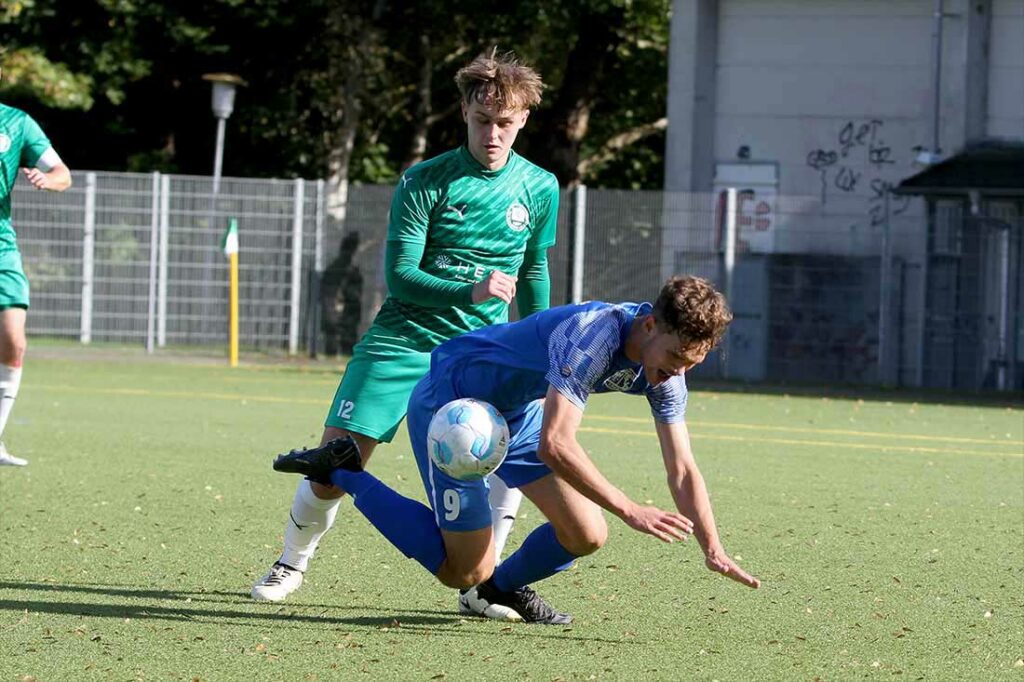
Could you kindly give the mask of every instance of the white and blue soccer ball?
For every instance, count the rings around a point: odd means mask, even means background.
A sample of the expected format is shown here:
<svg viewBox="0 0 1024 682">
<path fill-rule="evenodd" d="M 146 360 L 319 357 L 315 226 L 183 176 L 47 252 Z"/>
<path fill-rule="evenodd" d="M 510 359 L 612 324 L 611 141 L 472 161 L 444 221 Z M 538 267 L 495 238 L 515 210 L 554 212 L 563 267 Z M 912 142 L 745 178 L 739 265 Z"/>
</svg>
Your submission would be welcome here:
<svg viewBox="0 0 1024 682">
<path fill-rule="evenodd" d="M 478 480 L 491 473 L 500 466 L 507 452 L 509 440 L 509 430 L 505 419 L 493 406 L 486 402 L 469 398 L 453 400 L 437 410 L 428 428 L 427 447 L 430 456 L 439 469 L 454 478 L 462 480 Z"/>
</svg>

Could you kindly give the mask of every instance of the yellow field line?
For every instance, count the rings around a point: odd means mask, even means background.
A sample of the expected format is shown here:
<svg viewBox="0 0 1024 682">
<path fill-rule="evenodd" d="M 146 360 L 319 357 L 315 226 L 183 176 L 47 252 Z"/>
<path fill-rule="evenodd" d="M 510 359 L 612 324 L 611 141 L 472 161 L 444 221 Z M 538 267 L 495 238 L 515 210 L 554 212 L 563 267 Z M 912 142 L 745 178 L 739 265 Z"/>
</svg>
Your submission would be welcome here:
<svg viewBox="0 0 1024 682">
<path fill-rule="evenodd" d="M 687 420 L 688 425 L 700 427 L 718 427 L 742 430 L 774 431 L 855 436 L 945 442 L 982 444 L 987 445 L 1011 445 L 1024 449 L 1024 443 L 1017 441 L 990 440 L 974 438 L 874 432 L 853 430 L 763 425 L 695 420 Z M 634 423 L 652 424 L 651 418 L 641 418 L 614 416 L 587 415 L 586 420 L 612 421 Z"/>
<path fill-rule="evenodd" d="M 717 422 L 697 422 L 688 423 L 699 430 L 692 435 L 698 439 L 744 442 L 770 443 L 788 445 L 810 445 L 822 447 L 927 453 L 942 453 L 1024 457 L 1023 452 L 1000 452 L 931 448 L 914 446 L 880 445 L 758 437 L 730 436 L 701 433 L 699 428 L 706 426 L 765 431 L 771 430 L 826 434 L 930 440 L 941 442 L 970 442 L 991 445 L 1020 445 L 1016 443 L 947 437 L 891 434 L 845 430 L 763 426 Z M 32 388 L 84 393 L 97 393 L 128 396 L 154 396 L 231 401 L 242 401 L 258 403 L 282 403 L 306 405 L 325 405 L 326 399 L 300 399 L 265 396 L 179 391 L 166 391 L 146 389 L 114 388 L 101 389 L 76 387 L 65 385 L 49 385 L 33 384 Z M 652 426 L 647 432 L 584 426 L 579 431 L 586 432 L 652 437 L 656 436 Z M 651 424 L 651 419 L 587 415 L 587 421 L 599 420 Z"/>
<path fill-rule="evenodd" d="M 834 448 L 860 449 L 935 454 L 962 454 L 1020 458 L 1024 458 L 1024 454 L 1016 453 L 931 448 L 912 446 L 899 446 L 787 439 L 758 437 L 759 438 L 749 438 L 742 436 L 731 436 L 711 435 L 698 432 L 691 434 L 695 440 L 714 440 L 750 443 L 763 443 Z M 617 429 L 604 429 L 596 427 L 580 427 L 578 431 L 620 435 L 629 435 L 651 437 L 657 437 L 652 427 L 651 431 L 629 431 Z"/>
<path fill-rule="evenodd" d="M 93 388 L 81 388 L 63 385 L 47 385 L 33 384 L 32 389 L 56 390 L 83 393 L 99 393 L 111 395 L 176 397 L 192 399 L 206 399 L 232 401 L 297 404 L 328 405 L 328 398 L 314 400 L 310 399 L 300 399 L 271 396 L 256 396 L 236 394 L 206 393 L 201 393 L 181 391 L 168 391 L 144 389 L 116 388 L 101 389 Z"/>
</svg>

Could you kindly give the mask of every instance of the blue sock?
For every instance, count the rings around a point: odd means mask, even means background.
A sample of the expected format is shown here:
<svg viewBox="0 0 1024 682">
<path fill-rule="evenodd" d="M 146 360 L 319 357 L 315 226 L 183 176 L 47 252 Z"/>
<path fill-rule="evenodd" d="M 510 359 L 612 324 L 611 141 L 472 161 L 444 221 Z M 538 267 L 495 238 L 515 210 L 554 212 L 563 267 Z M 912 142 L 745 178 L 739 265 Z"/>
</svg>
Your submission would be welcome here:
<svg viewBox="0 0 1024 682">
<path fill-rule="evenodd" d="M 353 472 L 337 469 L 331 475 L 332 483 L 351 494 L 354 499 L 354 505 L 371 523 L 387 539 L 407 557 L 414 559 L 435 576 L 446 557 L 446 552 L 440 530 L 436 524 L 434 513 L 429 507 L 399 494 L 367 472 Z"/>
<path fill-rule="evenodd" d="M 570 567 L 577 557 L 566 550 L 557 539 L 553 526 L 549 523 L 545 523 L 531 532 L 519 549 L 502 562 L 497 568 L 493 576 L 494 585 L 501 591 L 513 591 L 518 588 L 551 576 Z"/>
</svg>

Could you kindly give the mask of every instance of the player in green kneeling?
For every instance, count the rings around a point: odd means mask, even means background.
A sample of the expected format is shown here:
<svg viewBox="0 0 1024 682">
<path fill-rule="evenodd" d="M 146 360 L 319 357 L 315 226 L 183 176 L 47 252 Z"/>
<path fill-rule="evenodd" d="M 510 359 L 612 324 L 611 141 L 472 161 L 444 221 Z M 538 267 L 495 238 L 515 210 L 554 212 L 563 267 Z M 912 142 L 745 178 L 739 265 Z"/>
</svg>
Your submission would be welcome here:
<svg viewBox="0 0 1024 682">
<path fill-rule="evenodd" d="M 25 275 L 14 229 L 11 220 L 11 196 L 20 166 L 30 185 L 38 189 L 61 192 L 71 186 L 70 171 L 60 158 L 39 125 L 24 111 L 0 104 L 0 229 L 0 437 L 2 437 L 20 387 L 23 360 L 27 343 L 25 329 L 29 298 L 29 283 Z M 0 466 L 26 466 L 28 462 L 9 453 L 0 440 Z"/>
<path fill-rule="evenodd" d="M 520 318 L 548 308 L 550 290 L 546 250 L 555 243 L 559 193 L 556 177 L 513 152 L 511 147 L 533 108 L 540 102 L 543 85 L 537 73 L 511 56 L 491 53 L 480 56 L 456 74 L 468 136 L 465 145 L 411 167 L 399 180 L 391 205 L 386 248 L 386 273 L 389 295 L 369 330 L 356 346 L 327 417 L 321 445 L 342 438 L 354 439 L 366 463 L 378 443 L 390 442 L 404 417 L 413 387 L 428 370 L 431 349 L 454 336 L 507 320 L 509 306 L 515 299 Z M 297 489 L 286 526 L 283 553 L 251 590 L 254 600 L 279 601 L 298 588 L 321 537 L 333 525 L 344 489 L 304 480 Z M 498 483 L 491 490 L 496 549 L 499 556 L 522 496 Z"/>
</svg>

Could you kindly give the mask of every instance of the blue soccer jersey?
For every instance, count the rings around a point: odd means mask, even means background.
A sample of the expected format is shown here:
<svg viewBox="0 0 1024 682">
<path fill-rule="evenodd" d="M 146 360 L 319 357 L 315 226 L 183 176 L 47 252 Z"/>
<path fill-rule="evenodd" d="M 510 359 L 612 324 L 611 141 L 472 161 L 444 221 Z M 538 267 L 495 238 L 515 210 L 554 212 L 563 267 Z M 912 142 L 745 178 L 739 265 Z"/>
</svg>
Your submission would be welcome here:
<svg viewBox="0 0 1024 682">
<path fill-rule="evenodd" d="M 653 386 L 646 379 L 642 365 L 626 358 L 624 345 L 634 320 L 651 312 L 651 304 L 589 302 L 584 304 L 561 306 L 536 313 L 518 322 L 487 327 L 445 342 L 432 352 L 430 379 L 438 398 L 445 402 L 456 398 L 471 397 L 489 402 L 502 412 L 515 412 L 533 400 L 544 397 L 550 385 L 582 410 L 591 394 L 616 391 L 647 396 L 656 421 L 667 423 L 683 421 L 687 399 L 687 390 L 684 377 L 679 375 Z"/>
</svg>

